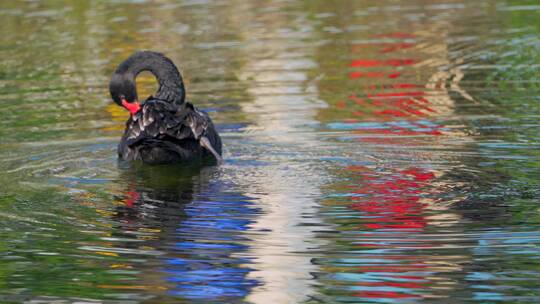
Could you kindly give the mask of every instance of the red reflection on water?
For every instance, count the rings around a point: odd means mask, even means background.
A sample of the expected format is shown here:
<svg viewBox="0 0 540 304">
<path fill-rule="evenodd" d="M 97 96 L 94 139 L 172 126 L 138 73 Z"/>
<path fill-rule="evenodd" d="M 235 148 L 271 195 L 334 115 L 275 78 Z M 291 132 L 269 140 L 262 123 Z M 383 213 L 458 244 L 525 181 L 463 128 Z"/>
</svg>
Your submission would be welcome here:
<svg viewBox="0 0 540 304">
<path fill-rule="evenodd" d="M 389 177 L 384 175 L 380 179 L 376 179 L 365 177 L 362 173 L 359 177 L 364 182 L 362 186 L 354 190 L 354 193 L 363 194 L 369 194 L 369 199 L 365 197 L 354 197 L 351 208 L 355 210 L 364 212 L 373 217 L 376 223 L 367 223 L 363 225 L 367 228 L 372 229 L 421 229 L 425 227 L 427 222 L 422 215 L 424 206 L 420 201 L 420 194 L 422 194 L 422 188 L 427 182 L 435 177 L 433 173 L 423 171 L 417 168 L 409 168 L 409 169 L 396 172 Z"/>
<path fill-rule="evenodd" d="M 396 67 L 403 66 L 412 65 L 416 62 L 415 61 L 411 59 L 390 59 L 382 61 L 380 60 L 373 60 L 357 59 L 359 60 L 354 60 L 352 61 L 350 66 L 353 67 L 365 67 L 363 68 L 369 67 L 390 66 Z"/>
<path fill-rule="evenodd" d="M 352 172 L 359 183 L 351 192 L 366 196 L 352 196 L 350 207 L 365 216 L 363 228 L 379 232 L 372 234 L 362 234 L 363 238 L 354 245 L 367 249 L 396 249 L 401 250 L 405 248 L 416 249 L 428 248 L 431 244 L 425 244 L 416 238 L 415 234 L 424 230 L 428 224 L 424 214 L 424 206 L 421 199 L 431 181 L 436 178 L 435 173 L 419 168 L 411 167 L 404 170 L 392 169 L 388 172 L 380 172 L 361 166 L 348 166 L 346 170 Z M 367 289 L 353 293 L 353 296 L 365 298 L 391 299 L 404 298 L 421 298 L 417 291 L 426 289 L 429 282 L 423 275 L 411 275 L 420 273 L 425 274 L 430 273 L 432 265 L 423 262 L 423 257 L 413 255 L 379 255 L 371 258 L 385 260 L 389 262 L 364 265 L 355 267 L 354 272 L 368 274 L 368 278 L 378 277 L 378 281 L 359 281 L 355 284 Z M 401 292 L 385 289 L 402 289 Z M 404 233 L 394 233 L 400 231 Z"/>
<path fill-rule="evenodd" d="M 386 73 L 382 72 L 366 72 L 354 71 L 349 74 L 349 78 L 353 79 L 360 78 L 381 78 L 388 77 L 388 75 Z"/>
<path fill-rule="evenodd" d="M 374 291 L 364 291 L 360 292 L 357 292 L 353 294 L 354 296 L 368 298 L 389 298 L 393 299 L 404 298 L 420 298 L 420 296 L 416 295 L 401 293 L 394 292 Z"/>
<path fill-rule="evenodd" d="M 374 249 L 423 249 L 431 246 L 415 236 L 428 227 L 423 199 L 429 192 L 436 177 L 434 172 L 419 167 L 399 168 L 387 168 L 381 171 L 362 166 L 354 165 L 345 168 L 357 182 L 351 190 L 352 195 L 350 208 L 362 214 L 362 230 L 373 230 L 374 234 L 362 234 L 362 238 L 355 245 L 367 250 Z M 424 85 L 402 81 L 393 84 L 375 85 L 364 85 L 364 96 L 350 94 L 347 99 L 338 103 L 337 108 L 359 117 L 379 117 L 383 122 L 353 131 L 363 135 L 359 141 L 396 145 L 406 150 L 411 136 L 442 136 L 444 127 L 426 118 L 437 113 L 426 97 L 427 92 L 422 89 Z M 423 275 L 431 272 L 432 265 L 424 262 L 424 257 L 412 254 L 406 255 L 379 255 L 372 258 L 386 260 L 386 262 L 355 267 L 355 271 L 361 274 L 368 274 L 366 281 L 355 282 L 364 289 L 352 294 L 357 297 L 382 299 L 421 298 L 419 290 L 425 291 L 429 282 Z M 348 66 L 353 69 L 349 74 L 349 78 L 355 80 L 399 81 L 398 78 L 414 74 L 408 71 L 418 60 L 410 58 L 398 58 L 397 52 L 412 48 L 416 45 L 411 40 L 417 38 L 412 34 L 399 32 L 376 35 L 372 37 L 398 41 L 354 45 L 351 49 L 353 53 L 375 47 L 381 56 L 393 53 L 393 59 L 356 58 Z M 359 121 L 355 119 L 348 119 L 352 123 Z"/>
<path fill-rule="evenodd" d="M 393 282 L 363 282 L 358 284 L 358 285 L 363 286 L 373 286 L 375 287 L 382 286 L 400 287 L 404 288 L 422 288 L 423 284 L 408 282 L 403 283 Z"/>
<path fill-rule="evenodd" d="M 435 110 L 428 106 L 429 102 L 424 98 L 425 92 L 417 90 L 413 91 L 383 92 L 377 90 L 376 86 L 371 85 L 365 88 L 366 94 L 366 98 L 371 105 L 381 109 L 372 109 L 372 114 L 381 117 L 385 117 L 391 119 L 399 118 L 422 117 L 435 113 Z M 399 68 L 414 65 L 417 61 L 411 58 L 373 59 L 368 59 L 363 58 L 351 60 L 350 67 L 356 70 L 349 72 L 349 79 L 356 79 L 364 78 L 377 79 L 396 79 L 403 76 L 402 71 L 387 71 L 389 67 Z M 378 48 L 379 53 L 383 54 L 394 52 L 413 47 L 414 43 L 410 42 L 399 41 L 388 43 L 360 44 L 353 45 L 352 52 L 367 48 Z M 384 34 L 374 35 L 373 38 L 410 39 L 416 38 L 413 34 L 397 32 Z M 423 86 L 407 83 L 398 83 L 393 85 L 393 88 L 398 90 L 417 89 Z M 359 116 L 366 115 L 359 111 L 355 111 L 352 115 Z M 373 68 L 377 68 L 382 70 L 373 70 Z"/>
<path fill-rule="evenodd" d="M 367 94 L 368 97 L 374 99 L 397 98 L 402 97 L 408 97 L 423 96 L 425 92 L 421 91 L 415 91 L 413 92 L 405 92 L 385 93 L 381 93 Z"/>
<path fill-rule="evenodd" d="M 134 207 L 135 202 L 139 199 L 140 195 L 137 191 L 131 190 L 133 191 L 128 191 L 126 192 L 125 207 L 132 208 Z"/>
</svg>

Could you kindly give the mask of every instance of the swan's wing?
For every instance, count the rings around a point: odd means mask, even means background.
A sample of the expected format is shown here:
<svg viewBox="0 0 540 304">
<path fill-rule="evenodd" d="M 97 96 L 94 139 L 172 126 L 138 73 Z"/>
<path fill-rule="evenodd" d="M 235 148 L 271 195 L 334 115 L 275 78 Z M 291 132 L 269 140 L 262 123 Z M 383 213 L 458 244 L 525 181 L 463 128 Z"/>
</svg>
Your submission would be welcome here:
<svg viewBox="0 0 540 304">
<path fill-rule="evenodd" d="M 198 141 L 201 146 L 212 154 L 216 159 L 218 164 L 222 164 L 223 160 L 221 156 L 221 141 L 215 129 L 209 116 L 205 113 L 193 107 L 193 110 L 187 115 L 185 123 L 191 130 L 192 134 Z"/>
<path fill-rule="evenodd" d="M 197 140 L 206 135 L 208 128 L 211 123 L 210 117 L 204 112 L 200 111 L 191 104 L 187 103 L 187 105 L 190 109 L 186 117 L 184 125 L 190 128 L 191 132 L 193 136 Z"/>
</svg>

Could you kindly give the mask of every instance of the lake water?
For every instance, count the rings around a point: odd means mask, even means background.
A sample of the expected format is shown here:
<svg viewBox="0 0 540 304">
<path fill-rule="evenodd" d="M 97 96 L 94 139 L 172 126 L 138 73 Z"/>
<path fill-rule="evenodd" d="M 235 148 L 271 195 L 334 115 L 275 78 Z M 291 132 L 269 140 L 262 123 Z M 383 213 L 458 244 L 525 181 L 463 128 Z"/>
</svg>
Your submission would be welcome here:
<svg viewBox="0 0 540 304">
<path fill-rule="evenodd" d="M 540 303 L 540 5 L 536 0 L 356 1 L 118 1 L 1 1 L 0 6 L 0 236 L 0 303 Z M 107 82 L 117 64 L 141 48 L 164 52 L 182 69 L 189 99 L 212 116 L 223 138 L 225 164 L 219 167 L 151 166 L 119 163 L 115 151 L 128 114 L 110 101 Z M 138 78 L 140 98 L 151 94 L 157 85 L 148 74 Z"/>
</svg>

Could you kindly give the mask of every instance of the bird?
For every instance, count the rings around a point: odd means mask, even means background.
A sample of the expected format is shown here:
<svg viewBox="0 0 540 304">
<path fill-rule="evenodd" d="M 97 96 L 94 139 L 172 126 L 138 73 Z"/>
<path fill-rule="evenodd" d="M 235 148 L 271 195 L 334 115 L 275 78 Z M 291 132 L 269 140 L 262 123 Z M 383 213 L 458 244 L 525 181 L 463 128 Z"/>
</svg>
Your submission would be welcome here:
<svg viewBox="0 0 540 304">
<path fill-rule="evenodd" d="M 139 51 L 134 53 L 121 63 L 112 74 L 109 85 L 109 89 L 112 100 L 130 113 L 123 135 L 118 146 L 118 153 L 119 159 L 129 161 L 140 160 L 144 163 L 152 165 L 194 161 L 213 157 L 218 164 L 223 164 L 221 139 L 211 119 L 208 114 L 198 109 L 192 103 L 185 101 L 185 89 L 181 74 L 173 61 L 161 53 L 152 51 Z M 135 79 L 138 74 L 147 70 L 155 76 L 159 86 L 157 91 L 143 102 L 139 103 Z"/>
</svg>

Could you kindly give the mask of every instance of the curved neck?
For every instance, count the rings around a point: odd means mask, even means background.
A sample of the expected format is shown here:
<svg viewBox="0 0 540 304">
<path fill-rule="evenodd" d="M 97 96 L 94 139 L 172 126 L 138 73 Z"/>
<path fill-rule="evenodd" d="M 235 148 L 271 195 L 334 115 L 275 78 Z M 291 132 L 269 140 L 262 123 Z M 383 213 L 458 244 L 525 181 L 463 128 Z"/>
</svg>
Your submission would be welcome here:
<svg viewBox="0 0 540 304">
<path fill-rule="evenodd" d="M 158 90 L 155 94 L 155 98 L 178 104 L 183 104 L 185 97 L 185 90 L 182 78 L 177 68 L 171 60 L 160 53 L 148 51 L 142 51 L 134 54 L 126 60 L 117 68 L 116 73 L 125 74 L 135 83 L 135 79 L 140 72 L 145 71 L 151 72 L 157 79 L 159 86 Z"/>
</svg>

